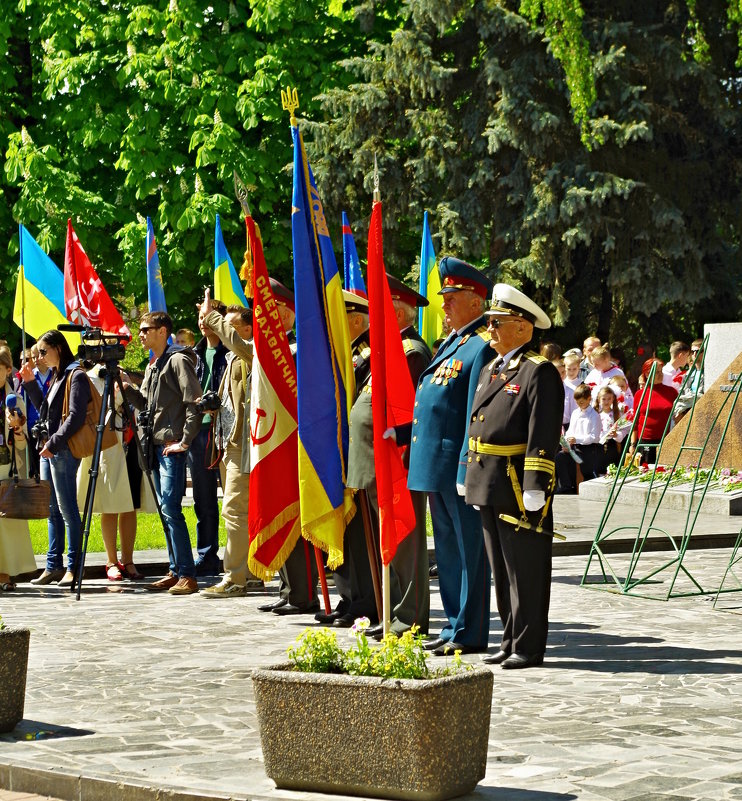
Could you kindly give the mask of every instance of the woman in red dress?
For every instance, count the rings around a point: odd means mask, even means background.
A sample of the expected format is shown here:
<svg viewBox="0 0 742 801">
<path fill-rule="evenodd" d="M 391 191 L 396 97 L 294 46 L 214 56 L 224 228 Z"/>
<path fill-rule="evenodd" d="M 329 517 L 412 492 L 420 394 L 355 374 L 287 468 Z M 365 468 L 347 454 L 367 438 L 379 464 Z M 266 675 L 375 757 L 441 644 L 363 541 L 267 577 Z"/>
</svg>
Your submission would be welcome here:
<svg viewBox="0 0 742 801">
<path fill-rule="evenodd" d="M 662 368 L 664 364 L 660 359 L 650 358 L 642 365 L 642 375 L 646 382 L 644 388 L 635 396 L 634 403 L 636 422 L 631 436 L 630 453 L 634 454 L 640 435 L 642 443 L 639 449 L 642 453 L 642 463 L 655 464 L 657 447 L 661 440 L 678 393 L 676 389 L 662 383 Z M 654 363 L 656 366 L 652 384 L 647 383 L 649 375 Z"/>
</svg>

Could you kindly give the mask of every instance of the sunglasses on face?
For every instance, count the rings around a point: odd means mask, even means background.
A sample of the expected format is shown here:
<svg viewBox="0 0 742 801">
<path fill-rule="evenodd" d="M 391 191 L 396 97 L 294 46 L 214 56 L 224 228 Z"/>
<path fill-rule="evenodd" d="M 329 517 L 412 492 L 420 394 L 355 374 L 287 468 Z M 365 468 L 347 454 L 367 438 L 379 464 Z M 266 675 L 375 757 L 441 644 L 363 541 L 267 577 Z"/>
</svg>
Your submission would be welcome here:
<svg viewBox="0 0 742 801">
<path fill-rule="evenodd" d="M 508 318 L 502 319 L 495 317 L 490 317 L 487 322 L 488 326 L 496 329 L 505 324 L 511 322 L 516 322 L 517 320 L 513 318 Z"/>
<path fill-rule="evenodd" d="M 139 332 L 140 335 L 145 334 L 149 331 L 154 329 L 156 327 L 152 326 L 143 326 L 145 327 L 140 327 Z"/>
</svg>

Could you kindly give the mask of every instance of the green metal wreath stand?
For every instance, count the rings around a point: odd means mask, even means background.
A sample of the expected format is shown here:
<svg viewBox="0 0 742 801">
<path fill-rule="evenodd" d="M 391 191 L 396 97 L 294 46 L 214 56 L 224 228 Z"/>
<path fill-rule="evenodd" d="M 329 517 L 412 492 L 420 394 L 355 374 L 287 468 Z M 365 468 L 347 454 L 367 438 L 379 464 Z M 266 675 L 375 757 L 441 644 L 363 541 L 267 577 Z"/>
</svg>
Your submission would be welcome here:
<svg viewBox="0 0 742 801">
<path fill-rule="evenodd" d="M 725 574 L 718 589 L 709 589 L 683 564 L 687 549 L 706 494 L 713 479 L 713 473 L 742 388 L 742 375 L 737 377 L 731 390 L 727 393 L 706 435 L 703 445 L 695 446 L 686 444 L 690 430 L 701 380 L 695 381 L 696 375 L 702 374 L 708 339 L 704 340 L 701 364 L 694 364 L 685 379 L 678 397 L 695 383 L 692 406 L 688 413 L 688 422 L 682 442 L 672 467 L 674 472 L 683 453 L 692 451 L 697 457 L 696 462 L 700 467 L 709 447 L 710 435 L 719 425 L 723 426 L 719 441 L 706 477 L 699 481 L 699 472 L 695 472 L 690 492 L 691 497 L 682 533 L 674 535 L 655 524 L 670 482 L 656 481 L 663 486 L 653 509 L 652 492 L 658 474 L 656 465 L 652 472 L 638 525 L 609 528 L 609 520 L 628 476 L 628 470 L 623 468 L 628 452 L 628 446 L 637 423 L 636 417 L 625 440 L 621 459 L 591 549 L 580 586 L 658 600 L 666 600 L 675 597 L 716 594 L 717 602 L 720 593 L 742 591 L 742 584 L 734 571 L 742 560 L 742 531 L 738 538 Z M 665 536 L 671 544 L 671 557 L 658 566 L 653 565 L 646 573 L 640 570 L 642 559 L 650 534 L 658 532 Z M 621 555 L 624 562 L 619 569 L 614 556 L 606 553 L 604 543 L 617 533 L 634 532 L 634 543 L 626 566 L 626 555 Z M 659 444 L 642 440 L 647 417 L 637 440 L 637 449 L 643 445 L 656 445 L 659 454 L 670 427 L 676 404 L 676 400 Z M 692 588 L 687 591 L 675 590 L 676 581 L 681 574 L 691 582 Z M 647 404 L 651 403 L 651 396 L 657 363 L 652 366 L 646 385 L 649 394 Z M 598 562 L 602 576 L 596 579 L 587 577 L 594 558 Z M 671 574 L 668 588 L 657 592 L 661 574 Z M 736 586 L 724 587 L 727 578 L 736 580 Z"/>
</svg>

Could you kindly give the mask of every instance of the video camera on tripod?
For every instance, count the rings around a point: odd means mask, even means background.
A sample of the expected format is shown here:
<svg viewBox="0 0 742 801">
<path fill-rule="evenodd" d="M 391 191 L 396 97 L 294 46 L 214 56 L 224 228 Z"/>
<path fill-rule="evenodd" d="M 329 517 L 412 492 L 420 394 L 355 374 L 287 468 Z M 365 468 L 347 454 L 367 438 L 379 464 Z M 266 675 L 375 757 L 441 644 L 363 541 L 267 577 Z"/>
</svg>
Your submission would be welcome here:
<svg viewBox="0 0 742 801">
<path fill-rule="evenodd" d="M 126 354 L 125 347 L 129 338 L 125 335 L 108 333 L 99 328 L 83 326 L 62 324 L 58 326 L 58 330 L 79 332 L 82 340 L 77 352 L 77 358 L 81 361 L 100 363 L 118 362 L 123 360 Z"/>
</svg>

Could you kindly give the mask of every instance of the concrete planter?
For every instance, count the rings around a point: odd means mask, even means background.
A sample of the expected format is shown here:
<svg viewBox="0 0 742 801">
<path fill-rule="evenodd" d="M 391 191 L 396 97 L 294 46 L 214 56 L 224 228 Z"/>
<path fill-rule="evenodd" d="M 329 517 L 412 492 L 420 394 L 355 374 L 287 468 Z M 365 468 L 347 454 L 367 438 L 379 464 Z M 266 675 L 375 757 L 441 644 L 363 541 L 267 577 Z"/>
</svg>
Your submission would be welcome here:
<svg viewBox="0 0 742 801">
<path fill-rule="evenodd" d="M 0 630 L 0 732 L 11 732 L 23 718 L 27 669 L 29 648 L 30 630 L 21 628 L 5 628 Z"/>
<path fill-rule="evenodd" d="M 252 675 L 266 772 L 279 788 L 423 801 L 437 801 L 469 793 L 485 775 L 494 674 L 483 667 L 432 680 L 403 680 L 328 674 L 303 673 L 292 670 L 288 664 L 254 671 Z"/>
</svg>

